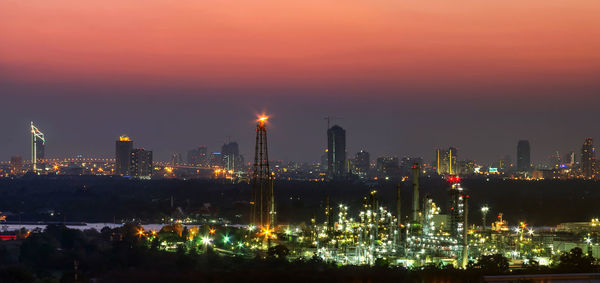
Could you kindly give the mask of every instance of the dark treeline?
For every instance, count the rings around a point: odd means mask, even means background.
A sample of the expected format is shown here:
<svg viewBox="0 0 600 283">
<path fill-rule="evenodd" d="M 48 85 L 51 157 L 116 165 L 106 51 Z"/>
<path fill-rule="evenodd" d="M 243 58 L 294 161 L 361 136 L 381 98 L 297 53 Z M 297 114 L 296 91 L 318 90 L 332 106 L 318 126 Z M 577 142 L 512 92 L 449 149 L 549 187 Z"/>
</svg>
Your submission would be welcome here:
<svg viewBox="0 0 600 283">
<path fill-rule="evenodd" d="M 287 248 L 281 245 L 274 246 L 265 253 L 251 257 L 220 256 L 209 247 L 205 251 L 192 248 L 187 249 L 182 245 L 175 253 L 158 250 L 158 240 L 149 242 L 137 234 L 139 226 L 128 224 L 120 228 L 84 231 L 69 229 L 60 225 L 50 225 L 41 233 L 33 233 L 25 240 L 5 242 L 0 242 L 0 282 L 86 282 L 93 279 L 97 282 L 269 282 L 439 282 L 480 282 L 484 275 L 548 273 L 596 272 L 599 268 L 594 259 L 577 248 L 558 256 L 553 267 L 541 267 L 534 262 L 522 269 L 510 271 L 507 259 L 500 255 L 491 255 L 480 258 L 477 263 L 471 262 L 466 270 L 460 270 L 450 266 L 438 266 L 432 265 L 416 268 L 392 267 L 385 260 L 377 259 L 375 266 L 339 266 L 325 262 L 315 257 L 289 260 Z"/>
<path fill-rule="evenodd" d="M 113 177 L 40 177 L 0 180 L 0 211 L 8 214 L 7 220 L 11 222 L 26 221 L 63 221 L 108 222 L 137 219 L 147 222 L 160 222 L 162 218 L 170 218 L 179 206 L 187 216 L 197 213 L 206 203 L 210 203 L 217 215 L 225 217 L 235 223 L 246 221 L 251 188 L 249 184 L 228 184 L 212 181 L 190 180 L 163 180 L 139 181 Z M 464 179 L 463 186 L 471 196 L 470 222 L 480 224 L 481 215 L 479 209 L 483 203 L 491 207 L 487 218 L 491 221 L 500 211 L 505 217 L 512 225 L 524 220 L 534 226 L 555 225 L 562 222 L 587 221 L 591 218 L 600 216 L 600 206 L 596 204 L 600 198 L 600 183 L 574 180 L 560 181 L 518 181 L 504 180 Z M 375 185 L 367 185 L 359 183 L 340 183 L 277 181 L 275 189 L 279 223 L 307 223 L 312 216 L 322 220 L 326 196 L 330 197 L 330 205 L 335 208 L 340 202 L 349 205 L 352 213 L 356 214 L 361 204 L 363 196 L 372 190 L 377 190 L 380 203 L 395 211 L 396 183 L 386 183 Z M 448 184 L 439 178 L 422 178 L 421 183 L 421 196 L 431 195 L 444 214 L 448 204 Z M 405 216 L 409 214 L 411 207 L 412 192 L 409 181 L 402 184 L 402 211 Z M 171 197 L 175 207 L 171 209 Z"/>
</svg>

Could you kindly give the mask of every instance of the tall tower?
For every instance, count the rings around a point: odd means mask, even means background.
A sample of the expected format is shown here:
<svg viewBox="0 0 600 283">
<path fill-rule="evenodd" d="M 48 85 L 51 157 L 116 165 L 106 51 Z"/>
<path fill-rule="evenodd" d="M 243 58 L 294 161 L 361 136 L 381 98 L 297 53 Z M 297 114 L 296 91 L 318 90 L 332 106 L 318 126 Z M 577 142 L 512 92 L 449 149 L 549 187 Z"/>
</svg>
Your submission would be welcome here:
<svg viewBox="0 0 600 283">
<path fill-rule="evenodd" d="M 267 130 L 265 124 L 268 118 L 267 116 L 261 116 L 258 120 L 256 131 L 255 160 L 254 158 L 252 183 L 253 193 L 252 197 L 250 223 L 262 227 L 274 227 L 276 214 L 274 202 L 273 183 L 273 177 L 270 172 L 267 145 Z"/>
<path fill-rule="evenodd" d="M 328 179 L 339 179 L 343 178 L 346 172 L 346 131 L 338 125 L 334 125 L 327 131 L 328 141 Z"/>
<path fill-rule="evenodd" d="M 45 136 L 38 128 L 34 126 L 33 122 L 30 123 L 31 131 L 31 136 L 32 140 L 31 147 L 31 158 L 32 168 L 34 172 L 37 172 L 38 159 L 43 159 L 45 156 L 45 140 L 46 142 Z"/>
<path fill-rule="evenodd" d="M 131 157 L 133 149 L 133 142 L 127 135 L 121 135 L 115 143 L 115 149 L 116 147 L 115 155 L 116 159 L 115 160 L 115 175 L 128 176 L 130 175 Z"/>
<path fill-rule="evenodd" d="M 594 178 L 595 151 L 592 138 L 586 138 L 586 139 L 582 147 L 581 154 L 581 168 L 584 179 L 590 179 Z"/>
<path fill-rule="evenodd" d="M 530 170 L 531 165 L 530 150 L 530 146 L 529 141 L 525 140 L 521 140 L 518 142 L 517 151 L 517 168 L 518 172 L 529 172 Z"/>
</svg>

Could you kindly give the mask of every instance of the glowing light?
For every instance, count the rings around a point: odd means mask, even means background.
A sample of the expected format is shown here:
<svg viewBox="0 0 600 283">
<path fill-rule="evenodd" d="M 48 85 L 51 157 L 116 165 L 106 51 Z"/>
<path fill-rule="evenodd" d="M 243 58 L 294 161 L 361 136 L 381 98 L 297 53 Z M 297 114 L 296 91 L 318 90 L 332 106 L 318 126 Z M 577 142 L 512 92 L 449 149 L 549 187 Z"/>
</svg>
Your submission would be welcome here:
<svg viewBox="0 0 600 283">
<path fill-rule="evenodd" d="M 223 238 L 223 243 L 226 244 L 230 243 L 230 237 L 227 235 L 226 234 Z"/>
<path fill-rule="evenodd" d="M 211 228 L 209 230 L 209 234 L 213 235 L 214 233 L 215 235 L 216 229 L 212 228 Z"/>
<path fill-rule="evenodd" d="M 202 238 L 202 243 L 206 246 L 211 245 L 212 243 L 212 239 L 206 236 Z"/>
<path fill-rule="evenodd" d="M 268 225 L 265 227 L 261 228 L 261 233 L 260 231 L 259 235 L 264 237 L 265 239 L 266 240 L 270 238 L 273 239 L 277 237 L 273 234 L 274 230 L 274 229 L 269 227 L 269 225 Z"/>
<path fill-rule="evenodd" d="M 128 136 L 124 135 L 123 135 L 119 137 L 119 141 L 131 141 L 131 140 Z"/>
</svg>

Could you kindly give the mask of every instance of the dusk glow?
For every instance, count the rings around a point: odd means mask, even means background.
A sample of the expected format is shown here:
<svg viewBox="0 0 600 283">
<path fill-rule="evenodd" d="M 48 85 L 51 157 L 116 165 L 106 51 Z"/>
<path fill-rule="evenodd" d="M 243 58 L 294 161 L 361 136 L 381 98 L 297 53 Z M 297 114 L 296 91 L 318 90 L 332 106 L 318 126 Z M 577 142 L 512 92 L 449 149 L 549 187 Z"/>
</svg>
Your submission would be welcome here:
<svg viewBox="0 0 600 283">
<path fill-rule="evenodd" d="M 600 3 L 594 0 L 574 1 L 563 0 L 453 1 L 336 1 L 322 0 L 296 1 L 179 1 L 175 2 L 162 0 L 134 1 L 7 0 L 0 3 L 3 23 L 0 27 L 0 72 L 6 81 L 35 82 L 178 86 L 206 89 L 274 88 L 279 89 L 343 88 L 366 91 L 376 88 L 386 95 L 405 95 L 403 89 L 439 91 L 448 88 L 538 87 L 550 83 L 556 87 L 591 84 L 600 69 Z"/>
</svg>

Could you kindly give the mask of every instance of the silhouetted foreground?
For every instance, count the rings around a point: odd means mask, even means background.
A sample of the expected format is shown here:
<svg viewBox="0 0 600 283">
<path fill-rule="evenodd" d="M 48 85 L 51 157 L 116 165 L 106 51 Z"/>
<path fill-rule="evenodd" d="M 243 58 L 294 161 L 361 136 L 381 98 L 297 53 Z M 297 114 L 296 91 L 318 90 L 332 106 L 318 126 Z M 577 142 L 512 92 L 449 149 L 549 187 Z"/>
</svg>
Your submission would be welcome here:
<svg viewBox="0 0 600 283">
<path fill-rule="evenodd" d="M 254 281 L 271 282 L 422 282 L 438 281 L 453 282 L 480 282 L 484 275 L 550 273 L 588 273 L 600 271 L 595 258 L 585 255 L 578 247 L 557 257 L 552 267 L 542 267 L 533 262 L 523 269 L 510 271 L 507 259 L 500 255 L 483 256 L 475 263 L 471 262 L 466 270 L 455 269 L 451 266 L 428 266 L 409 269 L 402 267 L 391 267 L 384 259 L 377 260 L 376 266 L 338 266 L 324 262 L 317 258 L 299 259 L 289 261 L 286 257 L 286 248 L 282 246 L 272 247 L 265 255 L 251 258 L 220 256 L 210 249 L 201 253 L 197 249 L 187 250 L 180 248 L 175 252 L 159 251 L 157 245 L 146 245 L 137 234 L 138 226 L 128 225 L 115 229 L 106 228 L 99 232 L 94 230 L 78 231 L 61 226 L 51 225 L 42 233 L 32 233 L 25 240 L 0 242 L 0 282 L 88 282 L 92 280 L 99 282 L 250 282 Z"/>
<path fill-rule="evenodd" d="M 161 223 L 162 218 L 185 217 L 197 218 L 204 206 L 210 203 L 214 217 L 224 217 L 235 223 L 248 223 L 249 203 L 252 187 L 248 184 L 226 184 L 215 181 L 192 180 L 186 181 L 169 179 L 145 181 L 130 180 L 117 177 L 89 176 L 40 176 L 20 179 L 0 179 L 0 211 L 8 215 L 6 220 L 14 223 L 19 221 L 96 222 L 130 221 L 134 219 L 143 223 Z M 470 223 L 480 223 L 481 216 L 478 210 L 484 203 L 490 207 L 489 220 L 502 211 L 510 226 L 525 220 L 531 226 L 550 226 L 565 222 L 587 221 L 600 215 L 600 207 L 596 204 L 600 196 L 600 182 L 573 180 L 519 181 L 505 180 L 463 179 L 463 186 L 471 196 Z M 278 180 L 275 185 L 275 194 L 279 223 L 295 223 L 308 222 L 313 216 L 321 223 L 324 219 L 325 200 L 328 195 L 331 203 L 343 203 L 349 206 L 349 213 L 354 216 L 362 206 L 362 197 L 372 190 L 377 190 L 380 203 L 385 206 L 395 207 L 396 184 L 392 182 L 373 185 L 358 183 L 337 183 L 286 181 Z M 421 193 L 432 197 L 445 214 L 448 209 L 448 183 L 438 178 L 423 177 L 421 183 Z M 412 193 L 410 184 L 403 184 L 402 215 L 410 215 Z"/>
</svg>

